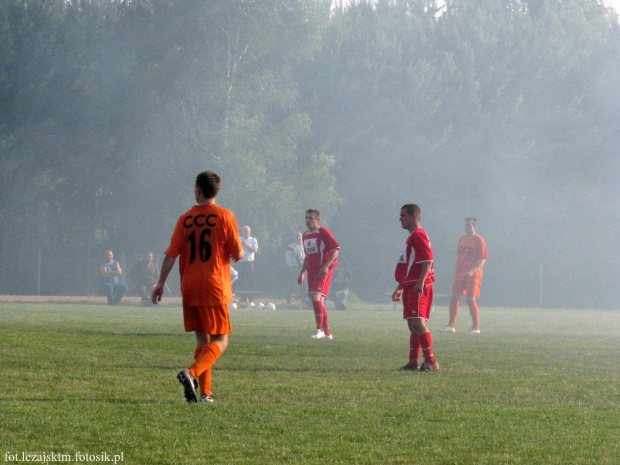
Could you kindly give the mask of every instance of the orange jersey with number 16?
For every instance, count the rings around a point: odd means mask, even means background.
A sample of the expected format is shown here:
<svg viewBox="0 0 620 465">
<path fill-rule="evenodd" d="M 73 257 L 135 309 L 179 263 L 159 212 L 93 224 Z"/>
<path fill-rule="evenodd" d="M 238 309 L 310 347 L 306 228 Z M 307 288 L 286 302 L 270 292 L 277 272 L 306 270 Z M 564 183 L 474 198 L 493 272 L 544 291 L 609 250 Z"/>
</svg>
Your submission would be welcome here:
<svg viewBox="0 0 620 465">
<path fill-rule="evenodd" d="M 181 288 L 184 305 L 201 306 L 208 306 L 232 302 L 232 294 L 230 264 L 230 257 L 239 254 L 242 249 L 238 231 L 237 221 L 233 213 L 215 204 L 210 204 L 203 206 L 195 206 L 181 216 L 178 221 L 172 236 L 170 245 L 165 253 L 174 257 L 179 257 L 179 269 L 181 277 Z"/>
</svg>

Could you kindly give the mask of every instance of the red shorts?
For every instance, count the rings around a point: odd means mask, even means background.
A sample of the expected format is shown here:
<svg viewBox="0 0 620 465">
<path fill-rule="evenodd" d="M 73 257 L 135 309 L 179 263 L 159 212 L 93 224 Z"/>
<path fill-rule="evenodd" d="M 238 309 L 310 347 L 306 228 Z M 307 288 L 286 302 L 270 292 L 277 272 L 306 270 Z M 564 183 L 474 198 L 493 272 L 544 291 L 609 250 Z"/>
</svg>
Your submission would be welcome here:
<svg viewBox="0 0 620 465">
<path fill-rule="evenodd" d="M 183 311 L 185 331 L 187 332 L 200 331 L 206 334 L 219 335 L 228 334 L 232 333 L 227 303 L 213 306 L 190 306 L 183 305 Z"/>
<path fill-rule="evenodd" d="M 474 297 L 479 297 L 480 293 L 481 278 L 476 278 L 478 277 L 474 276 L 468 279 L 455 279 L 453 283 L 452 294 L 463 295 Z"/>
<path fill-rule="evenodd" d="M 414 286 L 405 287 L 402 292 L 403 310 L 403 318 L 407 320 L 413 318 L 422 318 L 425 320 L 429 320 L 433 301 L 433 287 L 432 284 L 424 287 L 422 293 L 418 293 L 414 292 Z"/>
<path fill-rule="evenodd" d="M 332 269 L 328 269 L 328 270 L 324 276 L 319 276 L 317 272 L 312 274 L 308 273 L 308 288 L 309 294 L 318 293 L 324 295 L 326 298 L 329 294 L 332 277 Z"/>
</svg>

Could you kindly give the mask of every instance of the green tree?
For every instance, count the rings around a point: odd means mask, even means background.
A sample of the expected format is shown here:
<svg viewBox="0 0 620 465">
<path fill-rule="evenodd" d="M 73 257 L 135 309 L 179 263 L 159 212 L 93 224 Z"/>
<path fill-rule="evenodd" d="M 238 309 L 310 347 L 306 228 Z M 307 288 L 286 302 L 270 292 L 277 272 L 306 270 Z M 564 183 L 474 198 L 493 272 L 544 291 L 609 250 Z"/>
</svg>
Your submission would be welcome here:
<svg viewBox="0 0 620 465">
<path fill-rule="evenodd" d="M 212 169 L 221 173 L 224 184 L 220 201 L 235 212 L 241 222 L 252 225 L 265 250 L 280 246 L 301 223 L 309 191 L 301 191 L 298 186 L 312 179 L 313 193 L 320 193 L 322 205 L 328 217 L 337 204 L 333 175 L 330 170 L 334 163 L 333 156 L 318 150 L 307 150 L 312 128 L 311 116 L 305 111 L 297 89 L 295 70 L 312 57 L 320 43 L 322 24 L 328 15 L 314 1 L 268 2 L 235 1 L 231 2 L 162 2 L 156 7 L 152 22 L 161 25 L 162 36 L 158 43 L 163 44 L 158 57 L 148 63 L 147 82 L 165 83 L 157 98 L 161 105 L 144 126 L 143 141 L 149 153 L 144 156 L 151 172 L 149 178 L 159 184 L 181 204 L 186 205 L 191 193 L 191 181 L 198 171 Z"/>
<path fill-rule="evenodd" d="M 374 289 L 391 289 L 391 276 L 377 277 L 376 268 L 390 270 L 401 239 L 396 214 L 403 202 L 419 202 L 437 254 L 438 289 L 449 289 L 453 264 L 452 251 L 464 217 L 472 214 L 486 219 L 487 231 L 500 239 L 492 248 L 498 263 L 511 261 L 511 246 L 530 236 L 540 246 L 526 248 L 517 263 L 501 269 L 501 276 L 511 275 L 508 285 L 496 282 L 498 298 L 505 304 L 531 294 L 537 282 L 523 278 L 545 260 L 558 272 L 570 269 L 556 257 L 562 254 L 560 243 L 574 241 L 558 217 L 570 214 L 569 204 L 585 206 L 594 199 L 584 193 L 597 189 L 596 202 L 608 202 L 597 180 L 603 166 L 617 166 L 617 156 L 611 146 L 618 133 L 609 116 L 617 113 L 617 102 L 606 115 L 597 106 L 602 92 L 617 95 L 613 81 L 617 75 L 618 31 L 617 18 L 600 1 L 540 2 L 467 0 L 449 2 L 440 15 L 432 1 L 359 2 L 335 13 L 320 55 L 315 62 L 318 85 L 306 84 L 307 93 L 318 100 L 315 137 L 327 141 L 342 161 L 336 166 L 339 189 L 345 200 L 341 216 L 348 242 L 342 250 L 365 250 L 351 261 L 364 274 L 366 261 L 377 265 L 359 280 L 377 281 L 374 286 L 364 286 L 368 297 Z M 603 219 L 599 210 L 585 216 L 596 221 Z M 586 225 L 580 231 L 581 241 L 590 240 Z M 556 282 L 564 295 L 573 294 L 568 286 Z"/>
</svg>

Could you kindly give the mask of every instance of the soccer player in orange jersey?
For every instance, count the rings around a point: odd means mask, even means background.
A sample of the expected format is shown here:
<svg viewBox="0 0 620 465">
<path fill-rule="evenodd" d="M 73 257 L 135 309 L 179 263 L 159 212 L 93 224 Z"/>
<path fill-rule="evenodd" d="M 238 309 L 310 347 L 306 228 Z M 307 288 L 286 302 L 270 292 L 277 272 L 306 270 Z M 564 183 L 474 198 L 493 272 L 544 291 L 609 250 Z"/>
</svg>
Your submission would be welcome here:
<svg viewBox="0 0 620 465">
<path fill-rule="evenodd" d="M 409 371 L 439 371 L 439 365 L 434 356 L 433 351 L 431 334 L 426 325 L 429 319 L 433 301 L 433 283 L 435 279 L 433 267 L 433 254 L 429 237 L 425 231 L 420 226 L 420 208 L 414 204 L 407 204 L 402 207 L 400 213 L 400 220 L 402 228 L 408 230 L 409 234 L 395 270 L 395 277 L 398 285 L 392 296 L 392 301 L 403 301 L 403 318 L 407 321 L 410 332 L 410 341 L 409 362 L 399 369 Z M 421 351 L 425 361 L 418 367 L 418 360 Z"/>
<path fill-rule="evenodd" d="M 232 333 L 227 304 L 233 300 L 231 282 L 230 259 L 237 261 L 243 256 L 243 249 L 239 238 L 237 222 L 232 212 L 216 205 L 215 201 L 220 188 L 220 178 L 215 172 L 207 171 L 197 175 L 194 191 L 197 204 L 181 216 L 178 220 L 162 264 L 160 277 L 152 292 L 152 303 L 161 301 L 166 279 L 178 256 L 182 291 L 184 324 L 186 332 L 195 332 L 197 345 L 194 354 L 194 362 L 190 367 L 179 372 L 177 378 L 183 384 L 187 402 L 198 402 L 196 391 L 200 383 L 200 401 L 213 402 L 211 387 L 211 367 L 228 346 L 228 334 Z"/>
<path fill-rule="evenodd" d="M 458 244 L 456 269 L 449 309 L 449 324 L 440 332 L 454 333 L 456 320 L 459 309 L 459 300 L 461 295 L 465 295 L 472 319 L 472 326 L 468 334 L 479 334 L 479 310 L 476 301 L 480 294 L 480 288 L 483 275 L 483 267 L 488 257 L 486 244 L 483 238 L 476 233 L 477 219 L 468 216 L 465 222 L 465 229 L 466 235 L 461 237 Z"/>
</svg>

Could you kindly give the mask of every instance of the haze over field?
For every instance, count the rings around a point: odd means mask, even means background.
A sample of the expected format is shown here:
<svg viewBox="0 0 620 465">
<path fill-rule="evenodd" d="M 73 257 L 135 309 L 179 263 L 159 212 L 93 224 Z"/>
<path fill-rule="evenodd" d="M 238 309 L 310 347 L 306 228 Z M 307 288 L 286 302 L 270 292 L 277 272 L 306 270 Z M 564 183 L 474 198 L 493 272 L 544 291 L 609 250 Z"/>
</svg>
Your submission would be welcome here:
<svg viewBox="0 0 620 465">
<path fill-rule="evenodd" d="M 466 216 L 475 216 L 489 249 L 480 305 L 550 306 L 619 308 L 620 242 L 620 33 L 617 14 L 608 12 L 603 1 L 461 0 L 440 15 L 425 0 L 361 3 L 339 10 L 319 1 L 191 1 L 79 2 L 30 0 L 0 3 L 0 293 L 83 294 L 96 290 L 98 265 L 106 248 L 112 248 L 128 270 L 147 249 L 162 255 L 177 217 L 192 204 L 192 183 L 197 172 L 211 168 L 223 176 L 220 204 L 234 210 L 241 225 L 250 224 L 262 250 L 257 260 L 260 288 L 282 296 L 291 281 L 284 263 L 284 248 L 303 227 L 304 209 L 319 208 L 353 269 L 353 291 L 366 300 L 380 301 L 394 290 L 393 267 L 406 236 L 398 221 L 399 208 L 408 201 L 418 203 L 435 252 L 436 294 L 448 294 L 452 282 L 457 242 Z"/>
</svg>

